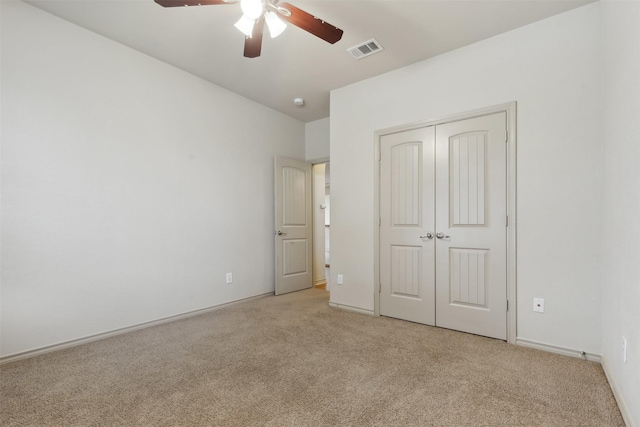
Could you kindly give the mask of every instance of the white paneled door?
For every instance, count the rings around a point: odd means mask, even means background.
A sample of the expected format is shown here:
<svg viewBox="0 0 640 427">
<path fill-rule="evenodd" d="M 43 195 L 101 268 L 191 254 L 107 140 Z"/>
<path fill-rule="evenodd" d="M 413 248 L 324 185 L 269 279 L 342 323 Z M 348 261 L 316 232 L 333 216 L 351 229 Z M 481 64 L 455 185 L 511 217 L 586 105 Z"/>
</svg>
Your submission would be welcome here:
<svg viewBox="0 0 640 427">
<path fill-rule="evenodd" d="M 287 293 L 312 287 L 312 256 L 311 165 L 301 161 L 275 156 L 275 240 L 276 266 L 275 291 L 276 295 Z"/>
<path fill-rule="evenodd" d="M 380 314 L 506 340 L 506 212 L 506 113 L 495 114 L 384 136 L 381 140 L 380 193 Z"/>
<path fill-rule="evenodd" d="M 436 126 L 436 298 L 437 326 L 458 330 L 506 340 L 507 309 L 506 286 L 506 228 L 507 224 L 506 185 L 506 112 Z"/>
<path fill-rule="evenodd" d="M 434 126 L 385 136 L 381 140 L 380 191 L 380 269 L 381 290 L 380 313 L 384 315 L 435 326 L 434 258 L 435 254 L 434 235 L 435 212 L 433 208 L 434 198 L 434 168 L 435 154 L 434 147 L 435 137 Z"/>
</svg>

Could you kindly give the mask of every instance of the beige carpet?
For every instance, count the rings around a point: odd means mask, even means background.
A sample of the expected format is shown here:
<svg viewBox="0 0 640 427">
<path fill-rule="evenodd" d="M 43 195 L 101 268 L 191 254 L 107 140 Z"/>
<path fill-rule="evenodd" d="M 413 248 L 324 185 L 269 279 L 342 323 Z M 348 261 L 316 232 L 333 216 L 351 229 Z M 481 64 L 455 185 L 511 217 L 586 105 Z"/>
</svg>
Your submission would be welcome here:
<svg viewBox="0 0 640 427">
<path fill-rule="evenodd" d="M 600 364 L 512 345 L 500 341 L 386 318 L 379 318 L 328 308 L 328 292 L 313 289 L 277 297 L 267 297 L 227 307 L 207 314 L 0 366 L 0 426 L 249 426 L 253 425 L 276 426 L 620 426 L 624 425 Z"/>
</svg>

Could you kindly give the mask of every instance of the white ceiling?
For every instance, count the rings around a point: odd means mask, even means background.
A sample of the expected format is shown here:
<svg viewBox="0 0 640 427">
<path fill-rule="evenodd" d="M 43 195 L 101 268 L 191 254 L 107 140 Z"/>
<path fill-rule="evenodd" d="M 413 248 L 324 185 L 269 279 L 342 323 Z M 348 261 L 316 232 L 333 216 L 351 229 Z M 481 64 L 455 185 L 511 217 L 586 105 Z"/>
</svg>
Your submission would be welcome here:
<svg viewBox="0 0 640 427">
<path fill-rule="evenodd" d="M 243 58 L 244 35 L 232 26 L 241 15 L 239 4 L 175 8 L 164 8 L 149 0 L 27 0 L 30 4 L 74 23 L 302 121 L 308 122 L 329 116 L 329 91 L 464 46 L 586 4 L 594 0 L 337 0 L 286 0 L 294 5 L 344 30 L 343 39 L 332 45 L 291 25 L 277 39 L 271 39 L 265 31 L 261 58 Z M 353 59 L 346 49 L 375 37 L 385 50 L 360 60 Z M 303 107 L 295 107 L 292 100 L 298 96 L 306 99 Z"/>
</svg>

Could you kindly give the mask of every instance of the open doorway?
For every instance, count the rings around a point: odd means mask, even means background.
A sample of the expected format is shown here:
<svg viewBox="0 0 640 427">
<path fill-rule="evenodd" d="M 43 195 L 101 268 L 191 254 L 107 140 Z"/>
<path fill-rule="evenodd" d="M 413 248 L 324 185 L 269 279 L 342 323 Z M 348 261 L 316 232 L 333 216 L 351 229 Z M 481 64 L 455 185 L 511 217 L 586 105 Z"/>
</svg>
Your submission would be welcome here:
<svg viewBox="0 0 640 427">
<path fill-rule="evenodd" d="M 313 184 L 313 275 L 314 287 L 322 289 L 330 290 L 329 276 L 330 264 L 330 163 L 325 163 L 314 164 L 312 168 Z"/>
</svg>

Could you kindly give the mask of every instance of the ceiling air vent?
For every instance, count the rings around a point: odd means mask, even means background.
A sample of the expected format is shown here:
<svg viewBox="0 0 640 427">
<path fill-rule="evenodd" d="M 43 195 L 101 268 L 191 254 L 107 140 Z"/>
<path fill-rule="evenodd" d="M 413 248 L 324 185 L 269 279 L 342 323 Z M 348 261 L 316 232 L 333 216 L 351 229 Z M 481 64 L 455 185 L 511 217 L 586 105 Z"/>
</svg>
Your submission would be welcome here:
<svg viewBox="0 0 640 427">
<path fill-rule="evenodd" d="M 347 49 L 352 56 L 357 59 L 361 59 L 365 57 L 384 50 L 384 48 L 374 38 L 365 42 L 355 46 Z"/>
</svg>

